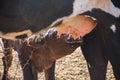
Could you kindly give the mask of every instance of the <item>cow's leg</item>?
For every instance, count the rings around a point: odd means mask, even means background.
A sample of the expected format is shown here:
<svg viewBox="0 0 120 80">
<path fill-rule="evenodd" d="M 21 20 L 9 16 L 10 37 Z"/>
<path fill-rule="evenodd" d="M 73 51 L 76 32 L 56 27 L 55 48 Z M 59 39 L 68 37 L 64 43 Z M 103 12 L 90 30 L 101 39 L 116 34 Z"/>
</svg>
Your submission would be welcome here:
<svg viewBox="0 0 120 80">
<path fill-rule="evenodd" d="M 83 54 L 87 62 L 88 67 L 90 75 L 90 79 L 93 80 L 105 80 L 106 76 L 106 71 L 108 60 L 106 56 L 106 53 L 105 48 L 103 44 L 104 42 L 102 44 L 102 40 L 98 34 L 99 33 L 93 33 L 89 34 L 89 35 L 85 37 L 83 45 L 81 47 Z"/>
<path fill-rule="evenodd" d="M 9 42 L 7 40 L 3 40 L 4 46 L 4 55 L 2 59 L 3 63 L 4 70 L 2 80 L 8 80 L 8 71 L 12 63 L 13 56 L 12 55 L 12 48 L 10 46 Z"/>
<path fill-rule="evenodd" d="M 117 31 L 115 35 L 114 33 L 113 36 L 111 40 L 112 42 L 112 47 L 110 56 L 110 60 L 113 70 L 114 75 L 116 79 L 116 80 L 120 80 L 120 30 L 119 28 L 119 32 L 117 28 L 118 33 Z M 116 35 L 117 34 L 119 35 Z M 111 36 L 112 36 L 112 35 L 111 34 Z"/>
<path fill-rule="evenodd" d="M 116 79 L 116 80 L 120 80 L 120 52 L 118 53 L 115 52 L 117 51 L 113 52 L 110 56 L 110 61 L 113 69 L 114 75 Z"/>
<path fill-rule="evenodd" d="M 54 61 L 52 65 L 49 69 L 45 70 L 45 80 L 55 80 L 55 73 L 54 75 L 55 67 L 55 63 Z"/>
</svg>

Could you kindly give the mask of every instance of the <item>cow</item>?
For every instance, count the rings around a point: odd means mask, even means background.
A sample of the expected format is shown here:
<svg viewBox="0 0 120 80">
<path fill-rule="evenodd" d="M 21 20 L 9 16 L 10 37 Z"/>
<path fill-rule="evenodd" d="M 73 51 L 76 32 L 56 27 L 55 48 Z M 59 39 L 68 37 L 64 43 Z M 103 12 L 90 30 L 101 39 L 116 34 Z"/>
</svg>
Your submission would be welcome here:
<svg viewBox="0 0 120 80">
<path fill-rule="evenodd" d="M 12 59 L 12 50 L 13 48 L 17 51 L 19 55 L 19 59 L 22 67 L 23 72 L 24 80 L 38 80 L 37 74 L 40 72 L 44 71 L 46 80 L 55 80 L 54 72 L 55 66 L 55 61 L 60 58 L 67 55 L 71 54 L 76 48 L 80 46 L 82 42 L 82 38 L 89 33 L 94 29 L 96 25 L 96 21 L 94 18 L 86 16 L 80 15 L 76 15 L 78 16 L 67 17 L 58 24 L 58 23 L 53 25 L 54 27 L 50 29 L 46 32 L 39 33 L 32 36 L 28 38 L 23 40 L 19 40 L 15 41 L 3 39 L 4 47 L 4 54 L 5 56 L 3 58 L 4 72 L 2 80 L 7 80 L 8 78 L 8 72 L 10 65 L 11 67 Z M 42 34 L 43 33 L 45 34 Z"/>
</svg>

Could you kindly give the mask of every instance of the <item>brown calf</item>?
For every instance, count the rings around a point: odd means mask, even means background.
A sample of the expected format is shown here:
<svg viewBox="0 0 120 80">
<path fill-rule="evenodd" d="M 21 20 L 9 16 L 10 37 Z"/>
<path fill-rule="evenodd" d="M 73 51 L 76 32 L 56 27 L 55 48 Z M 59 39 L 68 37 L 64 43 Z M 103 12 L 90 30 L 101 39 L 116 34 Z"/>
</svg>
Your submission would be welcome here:
<svg viewBox="0 0 120 80">
<path fill-rule="evenodd" d="M 27 40 L 23 41 L 18 41 L 20 44 L 19 43 L 19 48 L 15 48 L 18 52 L 19 53 L 19 57 L 23 71 L 24 80 L 35 80 L 39 79 L 37 77 L 38 72 L 40 72 L 44 71 L 45 73 L 46 80 L 55 80 L 54 73 L 55 62 L 57 59 L 72 53 L 80 44 L 82 42 L 77 43 L 79 41 L 76 41 L 76 43 L 68 43 L 67 40 L 67 39 L 69 35 L 62 35 L 61 38 L 57 38 L 56 33 L 57 32 L 55 32 L 51 34 L 46 36 L 47 37 L 42 38 L 37 35 L 32 37 Z M 3 60 L 4 64 L 4 68 L 6 68 L 7 68 L 7 71 L 6 70 L 6 69 L 4 70 L 5 72 L 3 78 L 3 80 L 7 80 L 7 74 L 8 76 L 7 72 L 8 70 L 11 64 L 11 59 L 8 58 L 9 56 Z M 4 54 L 7 56 L 8 54 L 11 55 L 12 55 L 12 51 L 10 51 L 12 46 L 14 46 L 12 47 L 16 46 L 17 42 L 16 40 L 16 42 L 9 41 L 7 40 L 5 44 L 12 44 L 7 46 L 7 47 L 11 48 L 6 50 L 7 54 Z M 5 64 L 5 63 L 9 63 L 10 64 Z M 6 41 L 4 40 L 3 40 L 4 42 Z M 15 45 L 13 44 L 15 43 Z"/>
</svg>

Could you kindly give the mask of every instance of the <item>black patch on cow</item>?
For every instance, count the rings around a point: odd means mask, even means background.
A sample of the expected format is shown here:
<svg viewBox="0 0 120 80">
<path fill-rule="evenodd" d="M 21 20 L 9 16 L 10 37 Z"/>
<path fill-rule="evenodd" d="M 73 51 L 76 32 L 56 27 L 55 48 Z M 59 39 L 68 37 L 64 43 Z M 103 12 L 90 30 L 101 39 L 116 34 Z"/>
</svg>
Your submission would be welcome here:
<svg viewBox="0 0 120 80">
<path fill-rule="evenodd" d="M 116 29 L 116 33 L 115 34 L 117 38 L 117 40 L 118 38 L 120 42 L 120 17 L 118 17 L 117 20 L 116 25 L 115 23 Z"/>
<path fill-rule="evenodd" d="M 10 0 L 12 1 L 6 0 L 0 0 L 0 31 L 4 33 L 12 32 L 16 32 L 26 30 L 24 29 L 29 29 L 33 32 L 36 32 L 44 28 L 48 27 L 51 23 L 59 18 L 64 17 L 62 16 L 67 16 L 71 14 L 73 10 L 73 4 L 74 0 L 16 0 L 18 1 L 14 0 Z"/>
<path fill-rule="evenodd" d="M 116 7 L 120 8 L 120 0 L 111 0 Z"/>
</svg>

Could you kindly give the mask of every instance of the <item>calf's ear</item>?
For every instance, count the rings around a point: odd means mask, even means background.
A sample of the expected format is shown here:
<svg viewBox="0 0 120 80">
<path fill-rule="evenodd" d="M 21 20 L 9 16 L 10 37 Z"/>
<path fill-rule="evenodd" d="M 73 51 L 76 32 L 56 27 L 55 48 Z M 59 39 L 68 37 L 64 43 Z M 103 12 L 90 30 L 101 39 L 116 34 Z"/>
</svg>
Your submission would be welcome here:
<svg viewBox="0 0 120 80">
<path fill-rule="evenodd" d="M 62 23 L 57 26 L 55 26 L 58 32 L 58 34 L 57 34 L 59 37 L 63 34 L 69 34 L 75 39 L 80 38 L 80 36 L 84 36 L 92 31 L 95 27 L 97 23 L 96 22 L 95 18 L 89 17 L 90 16 L 80 15 L 76 15 L 78 16 L 67 17 L 64 19 L 63 19 Z"/>
</svg>

